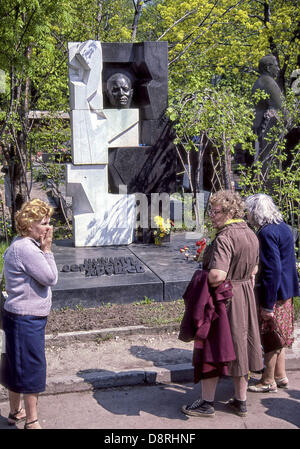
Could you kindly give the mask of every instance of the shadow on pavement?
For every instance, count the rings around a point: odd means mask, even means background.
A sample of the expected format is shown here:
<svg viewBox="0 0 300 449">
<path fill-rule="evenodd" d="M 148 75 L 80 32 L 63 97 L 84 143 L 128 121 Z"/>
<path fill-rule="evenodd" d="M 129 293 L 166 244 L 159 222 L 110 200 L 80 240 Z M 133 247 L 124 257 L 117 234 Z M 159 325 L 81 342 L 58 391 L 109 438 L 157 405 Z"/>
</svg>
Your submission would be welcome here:
<svg viewBox="0 0 300 449">
<path fill-rule="evenodd" d="M 13 425 L 12 426 L 8 425 L 7 418 L 7 417 L 1 415 L 1 409 L 0 411 L 0 430 L 8 429 L 12 430 L 10 429 L 17 429 L 17 426 Z"/>
<path fill-rule="evenodd" d="M 299 404 L 296 400 L 292 399 L 280 398 L 275 398 L 271 398 L 263 399 L 260 401 L 267 410 L 265 411 L 266 415 L 286 421 L 300 428 L 300 421 Z M 300 398 L 299 396 L 300 392 L 292 389 L 289 393 L 292 397 L 295 393 L 296 399 Z M 294 412 L 298 409 L 298 413 Z"/>
<path fill-rule="evenodd" d="M 191 363 L 192 359 L 192 351 L 190 350 L 174 348 L 169 348 L 162 351 L 148 347 L 143 345 L 139 346 L 132 345 L 130 349 L 130 353 L 136 357 L 148 361 L 152 361 L 154 366 L 161 367 L 167 365 Z"/>
<path fill-rule="evenodd" d="M 77 372 L 77 375 L 92 385 L 95 389 L 93 395 L 96 400 L 103 408 L 116 415 L 135 416 L 139 416 L 143 412 L 159 417 L 171 419 L 180 419 L 185 420 L 189 418 L 181 412 L 182 405 L 191 403 L 201 396 L 201 383 L 195 385 L 190 383 L 186 385 L 168 382 L 155 385 L 156 394 L 151 394 L 151 389 L 145 385 L 145 374 L 144 370 L 124 371 L 119 372 L 106 370 L 97 370 L 90 369 Z M 191 362 L 191 350 L 172 348 L 161 351 L 144 346 L 132 346 L 130 349 L 131 354 L 147 361 L 152 361 L 154 367 L 164 367 L 167 369 L 169 365 L 183 364 Z M 222 378 L 217 387 L 215 408 L 221 410 L 225 410 L 224 402 L 228 401 L 233 395 L 233 382 L 231 378 Z M 128 386 L 118 386 L 118 379 L 130 379 L 130 372 L 135 376 L 135 380 L 141 380 L 131 385 L 129 380 Z M 107 379 L 110 379 L 115 376 L 116 378 L 115 388 L 110 388 L 109 394 L 103 387 Z M 97 381 L 99 386 L 101 385 L 102 389 L 97 390 Z M 151 371 L 151 366 L 147 366 L 147 371 Z"/>
</svg>

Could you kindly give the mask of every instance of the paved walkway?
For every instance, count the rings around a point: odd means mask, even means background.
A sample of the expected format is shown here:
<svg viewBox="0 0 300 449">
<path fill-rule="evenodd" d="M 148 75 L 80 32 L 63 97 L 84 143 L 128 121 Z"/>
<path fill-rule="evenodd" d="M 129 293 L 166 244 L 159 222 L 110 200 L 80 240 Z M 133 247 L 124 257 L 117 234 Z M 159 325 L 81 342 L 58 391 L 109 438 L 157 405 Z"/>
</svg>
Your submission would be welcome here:
<svg viewBox="0 0 300 449">
<path fill-rule="evenodd" d="M 233 394 L 233 383 L 231 378 L 222 378 L 217 388 L 216 401 L 216 417 L 208 419 L 187 417 L 181 413 L 181 406 L 192 401 L 200 395 L 201 386 L 193 384 L 193 369 L 191 364 L 192 344 L 180 342 L 177 337 L 179 331 L 175 330 L 148 334 L 145 328 L 134 329 L 127 328 L 77 334 L 64 334 L 55 338 L 48 336 L 46 353 L 48 365 L 47 390 L 39 399 L 39 410 L 41 423 L 44 429 L 180 429 L 187 431 L 194 429 L 295 429 L 300 428 L 300 351 L 296 348 L 287 352 L 287 364 L 290 388 L 273 393 L 262 394 L 248 393 L 248 415 L 245 419 L 234 415 L 226 409 L 225 403 Z M 9 410 L 6 391 L 2 388 L 0 398 L 0 429 L 8 428 L 6 418 Z M 19 424 L 20 429 L 24 426 Z"/>
<path fill-rule="evenodd" d="M 288 371 L 290 386 L 289 390 L 281 390 L 276 393 L 266 393 L 262 394 L 248 393 L 247 407 L 248 411 L 248 417 L 242 418 L 228 411 L 225 403 L 233 395 L 232 379 L 222 379 L 217 388 L 215 406 L 216 414 L 214 418 L 208 418 L 188 417 L 181 412 L 182 405 L 190 403 L 200 396 L 200 384 L 194 385 L 190 383 L 176 383 L 165 382 L 157 385 L 124 387 L 55 395 L 41 396 L 39 400 L 39 419 L 43 429 L 101 429 L 101 433 L 96 433 L 97 443 L 100 448 L 105 436 L 118 435 L 133 435 L 135 429 L 147 429 L 146 434 L 161 433 L 173 433 L 174 436 L 183 434 L 184 432 L 196 434 L 198 443 L 191 447 L 200 447 L 207 435 L 200 430 L 205 429 L 231 429 L 235 430 L 254 429 L 300 429 L 300 393 L 299 389 L 300 377 L 300 371 Z M 0 407 L 0 429 L 7 429 L 8 402 L 1 402 Z M 272 432 L 267 438 L 276 436 L 277 444 L 281 435 L 277 432 Z M 241 435 L 233 433 L 231 437 L 240 439 Z M 214 440 L 220 436 L 215 432 L 211 436 Z M 71 436 L 80 437 L 78 433 L 72 433 Z M 119 447 L 132 447 L 132 445 L 120 445 Z M 19 423 L 18 428 L 22 429 L 24 424 Z M 86 432 L 83 436 L 86 444 Z M 246 438 L 253 436 L 247 433 Z M 254 435 L 259 439 L 262 435 Z M 145 444 L 137 446 L 145 448 Z"/>
<path fill-rule="evenodd" d="M 59 334 L 55 337 L 50 335 L 46 336 L 47 380 L 47 387 L 46 394 L 55 394 L 69 392 L 76 392 L 119 386 L 154 384 L 162 382 L 193 382 L 192 351 L 193 343 L 185 343 L 178 340 L 178 327 L 166 327 L 164 332 L 155 328 L 151 329 L 141 326 L 74 333 Z M 293 349 L 287 349 L 287 370 L 300 370 L 300 326 L 298 322 L 294 333 L 296 337 Z M 5 389 L 0 386 L 0 401 L 7 398 Z"/>
<path fill-rule="evenodd" d="M 202 428 L 300 428 L 300 329 L 298 324 L 295 332 L 297 337 L 293 350 L 287 350 L 287 365 L 290 381 L 290 389 L 266 394 L 248 394 L 248 416 L 246 421 L 230 414 L 225 410 L 225 402 L 233 393 L 232 379 L 222 379 L 218 388 L 217 401 L 218 418 L 211 422 L 199 423 L 192 418 L 183 417 L 180 409 L 182 404 L 192 401 L 199 392 L 200 385 L 193 385 L 192 350 L 192 343 L 183 343 L 177 339 L 178 329 L 170 329 L 155 334 L 155 329 L 137 328 L 123 328 L 89 332 L 65 334 L 54 337 L 48 335 L 46 353 L 48 366 L 47 389 L 39 400 L 45 428 L 163 428 L 180 428 L 187 429 L 196 426 Z M 8 406 L 6 391 L 3 387 L 0 391 L 0 407 L 2 417 L 7 416 Z M 112 403 L 108 405 L 115 395 L 122 398 L 122 404 L 117 407 Z M 64 418 L 58 419 L 55 413 L 58 407 L 64 411 Z M 79 410 L 73 418 L 74 410 L 78 410 L 78 404 L 85 409 L 84 414 Z M 0 417 L 0 428 L 5 428 L 6 420 Z M 150 414 L 152 418 L 142 419 L 143 413 Z M 131 399 L 126 404 L 126 398 L 129 394 Z"/>
</svg>

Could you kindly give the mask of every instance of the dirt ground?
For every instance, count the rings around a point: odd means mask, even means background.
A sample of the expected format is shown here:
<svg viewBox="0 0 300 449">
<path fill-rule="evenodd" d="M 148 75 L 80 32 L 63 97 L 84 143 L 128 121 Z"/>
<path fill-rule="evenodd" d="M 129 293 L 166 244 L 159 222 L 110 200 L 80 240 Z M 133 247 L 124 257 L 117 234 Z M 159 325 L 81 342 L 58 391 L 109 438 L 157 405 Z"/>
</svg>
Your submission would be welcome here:
<svg viewBox="0 0 300 449">
<path fill-rule="evenodd" d="M 110 304 L 96 308 L 85 309 L 80 307 L 74 310 L 68 308 L 60 310 L 52 310 L 49 316 L 46 331 L 47 334 L 52 334 L 64 332 L 83 331 L 97 329 L 103 329 L 117 327 L 141 325 L 152 327 L 153 326 L 161 326 L 169 324 L 180 324 L 184 311 L 184 304 L 183 300 L 178 300 L 164 303 L 158 302 L 136 303 L 124 304 L 120 305 L 116 304 Z"/>
</svg>

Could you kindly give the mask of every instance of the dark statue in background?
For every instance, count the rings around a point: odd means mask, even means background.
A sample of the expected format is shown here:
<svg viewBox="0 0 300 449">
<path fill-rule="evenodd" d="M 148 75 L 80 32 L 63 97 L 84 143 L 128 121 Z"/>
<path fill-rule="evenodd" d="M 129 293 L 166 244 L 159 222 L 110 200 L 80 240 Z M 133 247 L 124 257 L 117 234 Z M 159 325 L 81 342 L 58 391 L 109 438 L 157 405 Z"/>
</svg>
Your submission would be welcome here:
<svg viewBox="0 0 300 449">
<path fill-rule="evenodd" d="M 258 90 L 268 93 L 268 97 L 264 99 L 262 97 L 255 105 L 255 118 L 253 126 L 253 130 L 257 136 L 256 153 L 256 160 L 261 160 L 263 163 L 263 173 L 266 169 L 268 164 L 268 157 L 273 144 L 265 139 L 268 133 L 277 122 L 277 111 L 281 108 L 283 96 L 281 91 L 276 81 L 279 71 L 279 67 L 276 58 L 272 55 L 267 55 L 260 59 L 258 68 L 260 75 L 253 86 L 252 91 L 253 95 Z"/>
<path fill-rule="evenodd" d="M 133 90 L 131 81 L 129 77 L 122 73 L 115 73 L 109 77 L 106 84 L 107 90 L 107 94 L 110 104 L 115 107 L 120 109 L 123 108 L 128 108 L 130 107 L 133 94 Z"/>
<path fill-rule="evenodd" d="M 275 80 L 278 75 L 279 69 L 276 58 L 271 55 L 262 58 L 259 62 L 259 69 L 260 77 L 256 80 L 251 93 L 255 93 L 258 89 L 267 93 L 269 97 L 265 99 L 260 99 L 255 106 L 256 112 L 254 124 L 254 131 L 258 136 L 265 131 L 268 121 L 271 116 L 276 115 L 276 110 L 280 109 L 282 102 L 282 94 L 280 88 Z"/>
</svg>

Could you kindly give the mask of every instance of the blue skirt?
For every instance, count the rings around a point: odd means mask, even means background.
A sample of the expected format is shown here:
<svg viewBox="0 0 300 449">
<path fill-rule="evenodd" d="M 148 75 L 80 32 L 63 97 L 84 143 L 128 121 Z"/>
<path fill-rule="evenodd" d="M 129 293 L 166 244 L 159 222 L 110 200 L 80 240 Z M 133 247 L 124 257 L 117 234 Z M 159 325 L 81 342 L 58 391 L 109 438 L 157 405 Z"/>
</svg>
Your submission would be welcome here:
<svg viewBox="0 0 300 449">
<path fill-rule="evenodd" d="M 2 382 L 5 387 L 11 391 L 18 393 L 29 394 L 36 394 L 44 391 L 46 387 L 46 368 L 45 345 L 45 328 L 47 321 L 47 317 L 42 317 L 27 315 L 19 315 L 10 313 L 4 310 L 3 313 L 3 329 L 5 333 L 6 343 L 6 358 Z"/>
</svg>

